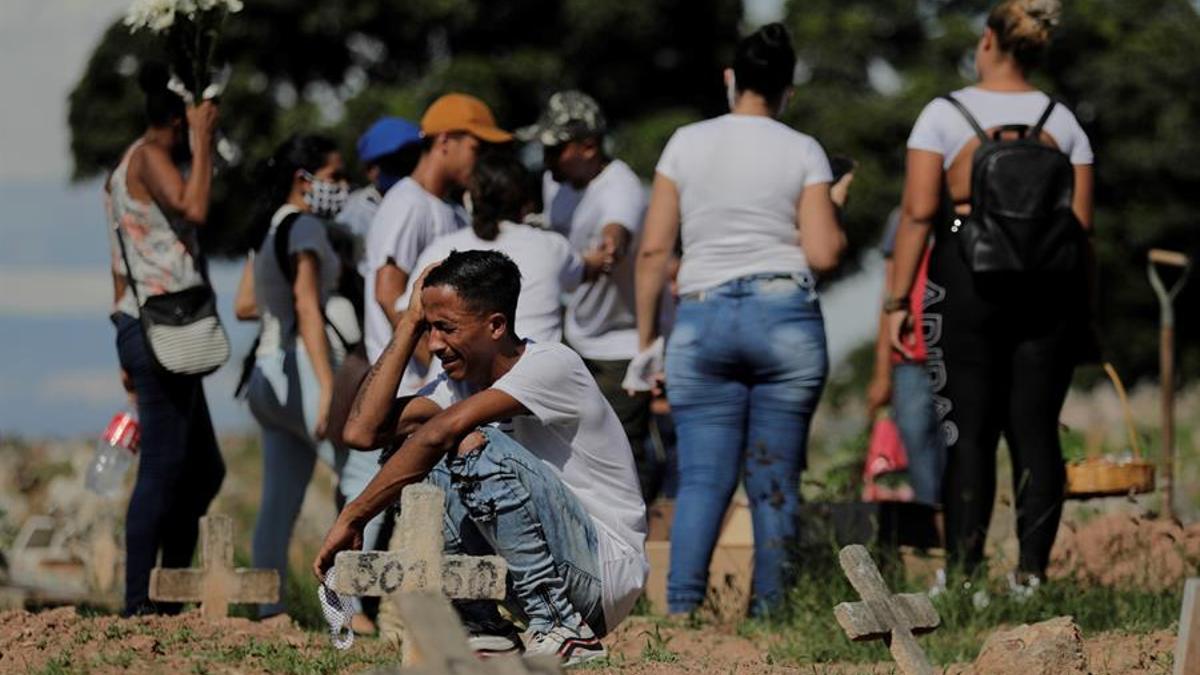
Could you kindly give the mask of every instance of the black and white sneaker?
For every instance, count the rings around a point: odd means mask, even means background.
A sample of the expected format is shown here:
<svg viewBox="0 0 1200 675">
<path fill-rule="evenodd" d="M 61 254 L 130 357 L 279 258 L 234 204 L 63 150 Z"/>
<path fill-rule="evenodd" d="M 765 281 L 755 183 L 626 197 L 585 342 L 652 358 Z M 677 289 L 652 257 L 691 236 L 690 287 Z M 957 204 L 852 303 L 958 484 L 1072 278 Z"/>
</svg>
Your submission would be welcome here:
<svg viewBox="0 0 1200 675">
<path fill-rule="evenodd" d="M 557 656 L 565 667 L 577 665 L 607 656 L 607 650 L 588 625 L 584 624 L 577 630 L 562 626 L 556 626 L 548 632 L 534 633 L 526 652 L 528 656 L 552 654 Z"/>
</svg>

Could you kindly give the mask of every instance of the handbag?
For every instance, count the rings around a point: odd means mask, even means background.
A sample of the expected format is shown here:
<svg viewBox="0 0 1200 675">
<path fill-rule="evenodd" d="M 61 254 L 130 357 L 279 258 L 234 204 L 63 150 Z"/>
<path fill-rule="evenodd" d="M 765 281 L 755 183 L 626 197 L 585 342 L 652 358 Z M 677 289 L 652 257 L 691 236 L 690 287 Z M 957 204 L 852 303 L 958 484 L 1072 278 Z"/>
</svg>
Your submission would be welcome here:
<svg viewBox="0 0 1200 675">
<path fill-rule="evenodd" d="M 876 480 L 888 474 L 894 474 L 905 471 L 908 467 L 907 453 L 902 443 L 897 426 L 890 416 L 881 416 L 875 420 L 872 427 L 863 472 L 863 501 L 870 502 L 893 501 L 907 502 L 913 499 L 912 487 L 905 483 L 898 486 L 882 485 Z"/>
<path fill-rule="evenodd" d="M 205 284 L 173 292 L 149 296 L 143 302 L 139 295 L 127 254 L 123 235 L 118 224 L 116 233 L 134 297 L 139 307 L 139 318 L 148 352 L 156 369 L 166 374 L 197 376 L 210 374 L 222 366 L 230 357 L 230 342 L 217 313 L 215 296 L 203 265 L 199 267 Z"/>
</svg>

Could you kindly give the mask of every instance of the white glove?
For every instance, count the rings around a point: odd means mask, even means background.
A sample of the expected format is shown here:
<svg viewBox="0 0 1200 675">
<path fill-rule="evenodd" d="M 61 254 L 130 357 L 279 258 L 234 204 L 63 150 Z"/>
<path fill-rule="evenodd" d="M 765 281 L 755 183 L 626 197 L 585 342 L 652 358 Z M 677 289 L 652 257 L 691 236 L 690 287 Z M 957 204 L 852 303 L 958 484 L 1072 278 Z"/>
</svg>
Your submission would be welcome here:
<svg viewBox="0 0 1200 675">
<path fill-rule="evenodd" d="M 664 371 L 664 354 L 665 344 L 663 339 L 660 335 L 649 347 L 638 354 L 631 360 L 621 386 L 628 392 L 644 392 L 653 390 L 656 376 Z"/>
</svg>

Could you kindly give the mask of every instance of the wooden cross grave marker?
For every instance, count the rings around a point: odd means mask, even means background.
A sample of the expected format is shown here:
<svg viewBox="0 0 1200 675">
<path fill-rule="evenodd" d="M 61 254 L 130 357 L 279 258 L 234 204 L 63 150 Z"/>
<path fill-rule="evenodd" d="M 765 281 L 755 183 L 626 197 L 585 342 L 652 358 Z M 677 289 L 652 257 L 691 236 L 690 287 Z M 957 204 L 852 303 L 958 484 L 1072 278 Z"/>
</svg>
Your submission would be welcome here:
<svg viewBox="0 0 1200 675">
<path fill-rule="evenodd" d="M 1180 618 L 1176 649 L 1174 654 L 1173 675 L 1200 675 L 1200 578 L 1193 577 L 1186 580 Z"/>
<path fill-rule="evenodd" d="M 445 494 L 440 488 L 427 484 L 415 484 L 404 488 L 401 497 L 401 510 L 393 536 L 391 551 L 341 551 L 335 558 L 332 590 L 342 594 L 361 596 L 395 596 L 399 594 L 421 592 L 440 592 L 450 599 L 475 600 L 503 600 L 506 596 L 507 565 L 503 558 L 495 556 L 444 555 L 443 523 L 445 515 Z M 408 663 L 414 657 L 412 641 L 403 639 L 404 662 Z"/>
<path fill-rule="evenodd" d="M 272 569 L 235 569 L 233 565 L 232 520 L 229 516 L 213 514 L 201 518 L 201 568 L 153 568 L 150 579 L 149 596 L 152 600 L 168 602 L 199 602 L 202 615 L 206 618 L 222 618 L 228 616 L 228 606 L 232 603 L 278 603 L 280 591 L 280 580 L 277 571 Z"/>
<path fill-rule="evenodd" d="M 499 655 L 481 659 L 472 652 L 467 641 L 467 635 L 460 623 L 456 612 L 443 594 L 434 592 L 397 593 L 392 596 L 401 620 L 410 627 L 409 639 L 413 644 L 413 658 L 401 669 L 383 669 L 374 671 L 381 675 L 395 673 L 406 675 L 557 675 L 562 673 L 561 663 L 555 655 L 545 655 L 522 658 L 515 654 Z"/>
<path fill-rule="evenodd" d="M 934 670 L 915 638 L 916 634 L 930 632 L 940 624 L 940 618 L 927 595 L 922 593 L 891 594 L 866 548 L 860 545 L 849 545 L 840 550 L 839 558 L 842 569 L 861 598 L 862 602 L 842 603 L 833 608 L 836 618 L 848 637 L 856 641 L 883 639 L 888 644 L 891 654 L 902 672 L 908 675 L 932 675 Z"/>
</svg>

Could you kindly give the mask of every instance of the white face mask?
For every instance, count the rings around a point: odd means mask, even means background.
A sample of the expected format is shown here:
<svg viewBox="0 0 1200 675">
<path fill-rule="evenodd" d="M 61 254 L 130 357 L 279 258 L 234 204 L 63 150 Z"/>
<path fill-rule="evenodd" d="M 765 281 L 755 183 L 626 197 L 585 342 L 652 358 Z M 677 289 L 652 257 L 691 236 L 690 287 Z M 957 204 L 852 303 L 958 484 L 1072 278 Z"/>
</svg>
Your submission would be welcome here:
<svg viewBox="0 0 1200 675">
<path fill-rule="evenodd" d="M 309 188 L 303 195 L 304 201 L 314 215 L 323 218 L 332 218 L 340 212 L 348 197 L 349 191 L 345 183 L 327 181 L 317 178 L 309 172 L 304 172 L 305 177 L 311 182 Z"/>
</svg>

